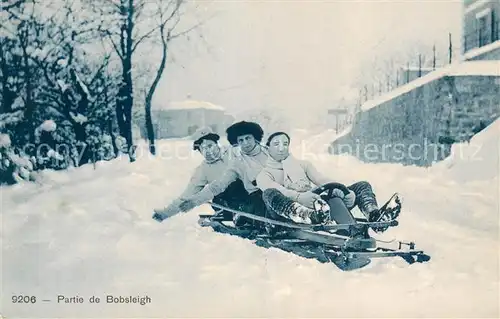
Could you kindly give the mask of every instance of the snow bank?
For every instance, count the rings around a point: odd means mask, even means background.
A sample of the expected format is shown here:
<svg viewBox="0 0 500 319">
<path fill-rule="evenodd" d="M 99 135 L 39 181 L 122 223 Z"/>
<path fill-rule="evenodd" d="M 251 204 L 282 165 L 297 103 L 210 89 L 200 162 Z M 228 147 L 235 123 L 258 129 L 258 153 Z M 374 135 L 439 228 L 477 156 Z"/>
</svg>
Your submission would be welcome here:
<svg viewBox="0 0 500 319">
<path fill-rule="evenodd" d="M 212 211 L 205 205 L 189 213 L 179 215 L 160 224 L 151 219 L 152 209 L 169 203 L 183 190 L 194 168 L 201 160 L 199 154 L 190 150 L 191 141 L 159 141 L 160 156 L 154 158 L 147 155 L 147 144 L 141 145 L 134 163 L 123 157 L 113 162 L 98 162 L 95 171 L 91 165 L 62 172 L 44 172 L 46 181 L 43 185 L 25 184 L 1 188 L 2 200 L 1 231 L 3 267 L 2 274 L 2 315 L 8 318 L 23 317 L 93 317 L 399 317 L 498 317 L 499 280 L 498 265 L 498 196 L 489 192 L 484 183 L 474 185 L 453 183 L 424 168 L 389 164 L 365 164 L 349 156 L 331 156 L 324 152 L 311 153 L 309 159 L 325 174 L 346 184 L 362 179 L 371 182 L 381 202 L 397 190 L 404 196 L 404 207 L 399 226 L 386 234 L 413 241 L 432 256 L 431 263 L 408 265 L 400 259 L 374 260 L 371 265 L 359 271 L 344 274 L 333 265 L 320 263 L 277 250 L 257 247 L 247 240 L 216 233 L 197 224 L 197 214 Z M 88 304 L 87 299 L 94 294 L 104 300 L 108 294 L 129 296 L 149 296 L 153 301 L 148 304 Z M 35 295 L 50 302 L 21 306 L 10 303 L 10 296 L 20 292 Z M 55 302 L 58 294 L 85 297 L 85 304 L 59 304 Z"/>
<path fill-rule="evenodd" d="M 500 119 L 497 120 L 472 138 L 469 143 L 461 143 L 452 145 L 451 155 L 446 159 L 440 163 L 436 164 L 433 168 L 435 170 L 442 170 L 444 175 L 448 178 L 461 183 L 483 181 L 497 180 L 500 176 L 499 172 L 500 168 Z"/>
</svg>

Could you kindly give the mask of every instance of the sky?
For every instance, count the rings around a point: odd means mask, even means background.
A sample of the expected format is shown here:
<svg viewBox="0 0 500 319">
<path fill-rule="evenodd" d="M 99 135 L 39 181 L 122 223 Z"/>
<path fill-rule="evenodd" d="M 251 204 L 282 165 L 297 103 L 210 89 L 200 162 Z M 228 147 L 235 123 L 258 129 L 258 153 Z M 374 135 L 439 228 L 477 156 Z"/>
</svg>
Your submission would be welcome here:
<svg viewBox="0 0 500 319">
<path fill-rule="evenodd" d="M 273 108 L 288 111 L 298 117 L 321 113 L 330 108 L 335 108 L 342 98 L 349 100 L 357 97 L 359 83 L 371 83 L 374 74 L 383 72 L 382 65 L 392 59 L 404 66 L 409 59 L 416 59 L 419 50 L 432 56 L 432 44 L 436 44 L 438 53 L 446 54 L 448 46 L 448 32 L 452 33 L 455 49 L 459 50 L 462 5 L 461 1 L 289 1 L 199 1 L 200 8 L 196 13 L 198 18 L 215 15 L 187 39 L 179 40 L 171 45 L 171 58 L 154 103 L 167 103 L 171 100 L 181 100 L 189 96 L 194 99 L 205 100 L 218 104 L 233 112 L 255 108 Z"/>
<path fill-rule="evenodd" d="M 163 105 L 189 97 L 221 105 L 234 114 L 251 109 L 265 109 L 279 111 L 294 119 L 309 119 L 327 115 L 327 109 L 350 105 L 357 100 L 360 88 L 377 86 L 380 78 L 384 81 L 389 68 L 392 75 L 398 66 L 405 66 L 409 60 L 415 66 L 420 52 L 426 61 L 431 61 L 433 43 L 440 59 L 445 61 L 448 48 L 448 35 L 451 31 L 455 54 L 460 52 L 462 1 L 452 0 L 388 0 L 384 1 L 326 0 L 187 0 L 187 14 L 183 16 L 178 30 L 182 31 L 202 21 L 203 25 L 189 34 L 170 43 L 169 62 L 154 98 L 154 105 Z M 159 45 L 143 45 L 136 55 L 134 63 L 138 69 L 156 67 L 160 62 Z"/>
</svg>

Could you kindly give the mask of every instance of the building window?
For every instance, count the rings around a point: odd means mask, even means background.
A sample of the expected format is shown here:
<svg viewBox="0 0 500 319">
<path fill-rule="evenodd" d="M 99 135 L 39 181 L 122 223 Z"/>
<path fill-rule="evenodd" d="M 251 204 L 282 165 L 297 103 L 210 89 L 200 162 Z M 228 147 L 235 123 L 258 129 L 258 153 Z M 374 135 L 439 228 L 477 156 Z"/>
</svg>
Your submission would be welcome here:
<svg viewBox="0 0 500 319">
<path fill-rule="evenodd" d="M 491 29 L 490 29 L 492 24 L 493 23 L 489 22 L 489 18 L 491 15 L 491 10 L 490 8 L 486 8 L 476 14 L 476 28 L 478 40 L 478 46 L 480 47 L 485 45 L 489 43 L 490 42 L 489 40 L 491 36 Z"/>
<path fill-rule="evenodd" d="M 499 40 L 499 31 L 500 21 L 497 19 L 495 11 L 491 11 L 491 32 L 492 42 Z"/>
<path fill-rule="evenodd" d="M 485 15 L 484 17 L 478 18 L 478 33 L 479 45 L 480 47 L 485 45 L 489 42 L 487 41 L 488 37 L 487 18 Z"/>
</svg>

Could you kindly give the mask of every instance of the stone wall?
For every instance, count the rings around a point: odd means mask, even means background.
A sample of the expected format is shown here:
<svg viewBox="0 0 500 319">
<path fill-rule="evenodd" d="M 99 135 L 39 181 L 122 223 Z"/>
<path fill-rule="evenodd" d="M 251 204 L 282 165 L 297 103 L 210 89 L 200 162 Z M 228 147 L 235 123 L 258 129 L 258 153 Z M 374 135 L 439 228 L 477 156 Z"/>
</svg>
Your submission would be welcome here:
<svg viewBox="0 0 500 319">
<path fill-rule="evenodd" d="M 334 141 L 330 147 L 330 154 L 349 153 L 366 162 L 389 162 L 423 166 L 428 166 L 449 156 L 452 143 L 468 140 L 475 134 L 494 121 L 500 114 L 500 77 L 472 76 L 462 76 L 456 77 L 446 76 L 419 87 L 407 93 L 358 114 L 350 133 Z"/>
</svg>

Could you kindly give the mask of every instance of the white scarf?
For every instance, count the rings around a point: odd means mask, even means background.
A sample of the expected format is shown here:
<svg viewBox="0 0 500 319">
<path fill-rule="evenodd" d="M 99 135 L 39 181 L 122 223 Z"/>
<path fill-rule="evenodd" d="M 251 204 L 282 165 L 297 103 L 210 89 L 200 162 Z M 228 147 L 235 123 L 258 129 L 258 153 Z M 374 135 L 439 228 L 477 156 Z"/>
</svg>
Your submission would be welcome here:
<svg viewBox="0 0 500 319">
<path fill-rule="evenodd" d="M 299 161 L 290 154 L 286 159 L 282 161 L 283 168 L 284 174 L 284 187 L 301 192 L 309 191 L 311 188 L 311 183 Z"/>
</svg>

